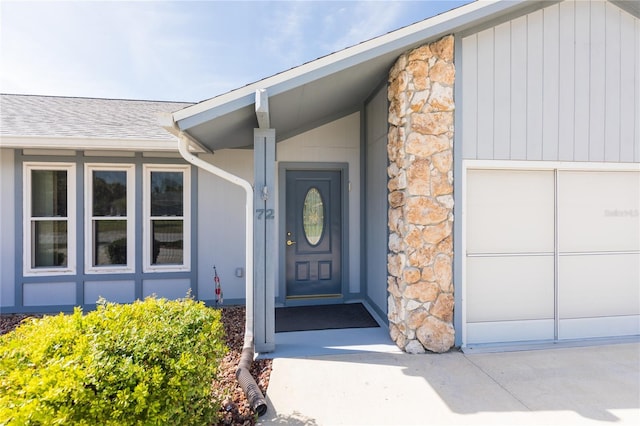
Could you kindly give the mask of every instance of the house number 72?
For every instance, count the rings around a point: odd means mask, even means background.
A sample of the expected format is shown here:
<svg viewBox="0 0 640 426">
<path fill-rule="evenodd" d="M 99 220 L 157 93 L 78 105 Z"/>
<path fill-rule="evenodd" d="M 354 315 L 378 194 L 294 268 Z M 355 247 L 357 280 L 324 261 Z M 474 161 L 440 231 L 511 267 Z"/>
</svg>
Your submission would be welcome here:
<svg viewBox="0 0 640 426">
<path fill-rule="evenodd" d="M 260 219 L 264 218 L 268 220 L 269 219 L 274 219 L 274 209 L 256 209 L 257 218 Z"/>
</svg>

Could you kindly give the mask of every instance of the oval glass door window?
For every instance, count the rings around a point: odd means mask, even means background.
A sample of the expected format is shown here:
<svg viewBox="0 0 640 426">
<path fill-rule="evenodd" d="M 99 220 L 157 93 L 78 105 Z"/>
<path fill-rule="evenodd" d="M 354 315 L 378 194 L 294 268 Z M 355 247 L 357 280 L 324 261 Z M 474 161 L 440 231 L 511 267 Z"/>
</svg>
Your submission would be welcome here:
<svg viewBox="0 0 640 426">
<path fill-rule="evenodd" d="M 320 193 L 316 187 L 310 188 L 305 197 L 303 211 L 303 225 L 306 238 L 310 245 L 315 246 L 320 242 L 324 228 L 324 204 Z"/>
</svg>

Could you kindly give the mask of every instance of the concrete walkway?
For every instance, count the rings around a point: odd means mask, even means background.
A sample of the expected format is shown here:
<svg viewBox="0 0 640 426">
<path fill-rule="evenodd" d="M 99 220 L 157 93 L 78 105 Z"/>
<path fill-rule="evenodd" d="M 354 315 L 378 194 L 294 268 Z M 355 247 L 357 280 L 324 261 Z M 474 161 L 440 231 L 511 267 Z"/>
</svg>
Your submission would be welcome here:
<svg viewBox="0 0 640 426">
<path fill-rule="evenodd" d="M 319 335 L 315 332 L 277 334 L 273 368 L 267 393 L 269 410 L 257 423 L 264 425 L 472 425 L 480 424 L 503 425 L 552 425 L 610 423 L 640 425 L 640 343 L 634 342 L 598 346 L 563 348 L 514 352 L 465 354 L 457 351 L 444 354 L 406 355 L 390 344 L 385 329 L 370 329 L 368 337 L 361 337 L 366 331 L 340 330 Z M 333 345 L 317 344 L 323 340 L 337 342 Z M 313 341 L 317 353 L 311 354 Z"/>
</svg>

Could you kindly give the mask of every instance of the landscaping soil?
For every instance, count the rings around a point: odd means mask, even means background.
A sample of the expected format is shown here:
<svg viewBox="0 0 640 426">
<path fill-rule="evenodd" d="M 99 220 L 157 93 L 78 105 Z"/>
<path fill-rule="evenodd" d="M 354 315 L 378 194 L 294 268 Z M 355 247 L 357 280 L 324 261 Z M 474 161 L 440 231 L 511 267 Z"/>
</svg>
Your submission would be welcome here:
<svg viewBox="0 0 640 426">
<path fill-rule="evenodd" d="M 213 384 L 215 393 L 222 396 L 223 402 L 220 425 L 254 425 L 258 417 L 251 410 L 248 402 L 241 388 L 238 384 L 235 375 L 236 369 L 240 359 L 244 342 L 245 311 L 244 306 L 222 307 L 222 319 L 226 335 L 226 342 L 230 352 L 222 359 L 218 380 Z M 271 372 L 272 364 L 272 359 L 253 360 L 250 372 L 265 398 Z"/>
<path fill-rule="evenodd" d="M 236 381 L 235 373 L 241 354 L 244 341 L 245 310 L 243 306 L 221 307 L 223 325 L 225 330 L 226 340 L 229 351 L 221 362 L 217 379 L 212 384 L 212 393 L 223 401 L 218 425 L 239 425 L 248 426 L 255 425 L 257 417 L 251 410 L 244 393 Z M 251 369 L 251 373 L 264 396 L 268 386 L 272 364 L 272 359 L 254 360 Z M 4 314 L 0 316 L 0 335 L 10 332 L 26 318 L 42 315 Z"/>
</svg>

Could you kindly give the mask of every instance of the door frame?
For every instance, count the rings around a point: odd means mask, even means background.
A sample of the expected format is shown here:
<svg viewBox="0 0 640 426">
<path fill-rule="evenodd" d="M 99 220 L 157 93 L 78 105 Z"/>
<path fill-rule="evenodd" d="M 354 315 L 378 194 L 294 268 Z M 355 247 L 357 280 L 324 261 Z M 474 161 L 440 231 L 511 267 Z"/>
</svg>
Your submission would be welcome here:
<svg viewBox="0 0 640 426">
<path fill-rule="evenodd" d="M 278 167 L 278 211 L 282 213 L 278 214 L 278 234 L 277 238 L 278 250 L 278 295 L 276 299 L 276 304 L 289 306 L 312 305 L 344 303 L 349 287 L 349 195 L 348 163 L 336 162 L 279 162 Z M 286 203 L 287 199 L 286 188 L 286 171 L 340 171 L 341 203 L 341 222 L 342 226 L 341 239 L 341 291 L 342 297 L 338 297 L 299 299 L 286 299 L 286 237 L 285 233 L 286 225 Z"/>
</svg>

